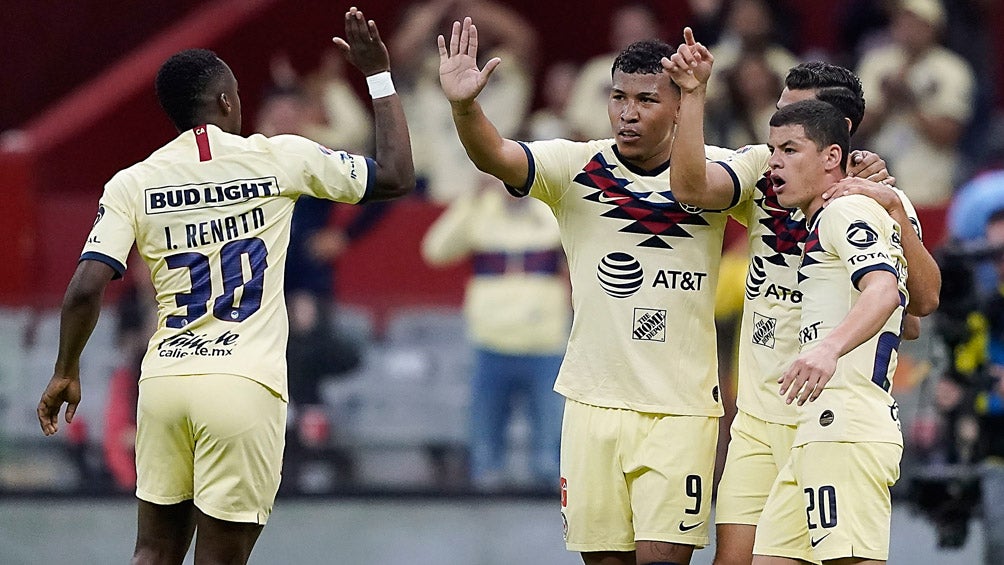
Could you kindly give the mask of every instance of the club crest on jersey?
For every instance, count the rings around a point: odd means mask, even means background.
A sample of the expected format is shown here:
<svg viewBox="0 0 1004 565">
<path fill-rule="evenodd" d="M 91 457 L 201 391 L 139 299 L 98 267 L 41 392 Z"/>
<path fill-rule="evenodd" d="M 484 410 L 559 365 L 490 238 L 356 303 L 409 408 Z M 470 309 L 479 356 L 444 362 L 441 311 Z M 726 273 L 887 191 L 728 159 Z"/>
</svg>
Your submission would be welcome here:
<svg viewBox="0 0 1004 565">
<path fill-rule="evenodd" d="M 633 295 L 641 288 L 644 278 L 644 272 L 639 261 L 629 254 L 621 252 L 613 252 L 602 258 L 597 268 L 597 278 L 602 289 L 610 296 L 616 298 L 627 298 Z"/>
<path fill-rule="evenodd" d="M 664 342 L 666 335 L 666 326 L 667 314 L 666 310 L 657 309 L 635 308 L 634 315 L 632 335 L 632 339 L 643 341 L 655 341 Z"/>
<path fill-rule="evenodd" d="M 627 188 L 633 183 L 629 179 L 616 176 L 618 165 L 608 163 L 601 152 L 594 156 L 573 180 L 581 186 L 594 190 L 586 195 L 584 199 L 611 207 L 600 216 L 629 222 L 618 231 L 647 237 L 637 244 L 641 247 L 667 249 L 673 249 L 669 242 L 674 238 L 694 238 L 684 226 L 710 226 L 708 222 L 700 213 L 700 208 L 682 206 L 673 197 L 671 191 L 637 191 Z"/>
<path fill-rule="evenodd" d="M 860 249 L 865 249 L 875 244 L 878 240 L 878 233 L 868 224 L 862 220 L 858 220 L 851 223 L 847 228 L 846 237 L 847 241 L 853 246 Z"/>
</svg>

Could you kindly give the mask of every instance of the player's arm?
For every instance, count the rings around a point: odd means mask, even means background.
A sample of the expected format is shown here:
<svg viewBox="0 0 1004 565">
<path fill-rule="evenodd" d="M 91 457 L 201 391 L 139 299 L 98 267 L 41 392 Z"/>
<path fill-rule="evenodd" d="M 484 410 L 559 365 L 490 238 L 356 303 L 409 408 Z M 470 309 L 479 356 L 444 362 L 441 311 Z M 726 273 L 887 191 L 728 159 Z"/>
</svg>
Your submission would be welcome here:
<svg viewBox="0 0 1004 565">
<path fill-rule="evenodd" d="M 670 172 L 670 185 L 674 198 L 682 203 L 709 209 L 721 210 L 727 208 L 735 202 L 735 182 L 727 170 L 719 164 L 708 162 L 705 155 L 704 120 L 707 82 L 710 77 L 714 59 L 709 50 L 695 41 L 690 27 L 684 29 L 685 41 L 671 58 L 662 60 L 663 67 L 681 90 L 681 98 L 677 129 L 673 144 Z"/>
<path fill-rule="evenodd" d="M 365 19 L 363 13 L 352 7 L 345 15 L 345 38 L 333 38 L 334 43 L 343 52 L 350 62 L 366 75 L 369 83 L 372 78 L 371 92 L 374 96 L 373 102 L 375 129 L 375 169 L 370 200 L 384 200 L 400 197 L 409 193 L 415 187 L 415 175 L 408 127 L 400 97 L 395 93 L 389 77 L 390 66 L 387 48 L 381 39 L 374 21 Z"/>
<path fill-rule="evenodd" d="M 503 138 L 484 113 L 476 98 L 486 85 L 491 74 L 501 61 L 497 58 L 490 59 L 480 71 L 476 62 L 478 43 L 477 30 L 468 16 L 462 24 L 454 21 L 449 45 L 441 34 L 438 38 L 440 58 L 440 82 L 444 93 L 451 105 L 451 112 L 458 135 L 469 157 L 478 169 L 499 179 L 508 186 L 525 186 L 529 172 L 529 159 L 521 146 L 513 140 Z"/>
<path fill-rule="evenodd" d="M 779 380 L 781 395 L 787 394 L 785 401 L 789 404 L 797 399 L 799 405 L 816 399 L 834 373 L 839 358 L 875 336 L 899 306 L 900 302 L 897 275 L 887 270 L 873 270 L 863 275 L 857 283 L 860 294 L 857 301 L 842 321 L 821 341 L 813 348 L 799 355 Z"/>
<path fill-rule="evenodd" d="M 37 407 L 37 414 L 43 433 L 47 436 L 58 432 L 58 417 L 62 406 L 66 403 L 65 421 L 70 424 L 80 400 L 79 363 L 81 353 L 96 324 L 100 311 L 103 291 L 116 273 L 110 266 L 100 261 L 81 260 L 69 284 L 62 303 L 58 354 L 53 373 Z"/>
<path fill-rule="evenodd" d="M 860 178 L 845 178 L 836 184 L 833 198 L 850 194 L 863 194 L 878 202 L 901 227 L 901 240 L 903 251 L 909 270 L 909 275 L 906 282 L 909 295 L 907 313 L 914 316 L 927 316 L 936 310 L 939 305 L 941 284 L 941 270 L 933 257 L 927 250 L 912 223 L 903 202 L 898 193 L 887 185 L 873 182 Z"/>
</svg>

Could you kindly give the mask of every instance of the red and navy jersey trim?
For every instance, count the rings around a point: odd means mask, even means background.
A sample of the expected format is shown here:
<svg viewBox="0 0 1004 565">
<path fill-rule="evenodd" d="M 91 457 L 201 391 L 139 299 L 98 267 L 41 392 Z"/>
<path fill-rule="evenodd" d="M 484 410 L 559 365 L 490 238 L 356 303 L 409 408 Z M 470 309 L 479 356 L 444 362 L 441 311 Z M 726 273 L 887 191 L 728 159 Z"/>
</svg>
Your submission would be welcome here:
<svg viewBox="0 0 1004 565">
<path fill-rule="evenodd" d="M 209 142 L 207 126 L 203 124 L 195 127 L 192 131 L 193 131 L 198 149 L 200 162 L 208 161 L 212 159 L 212 155 Z"/>
</svg>

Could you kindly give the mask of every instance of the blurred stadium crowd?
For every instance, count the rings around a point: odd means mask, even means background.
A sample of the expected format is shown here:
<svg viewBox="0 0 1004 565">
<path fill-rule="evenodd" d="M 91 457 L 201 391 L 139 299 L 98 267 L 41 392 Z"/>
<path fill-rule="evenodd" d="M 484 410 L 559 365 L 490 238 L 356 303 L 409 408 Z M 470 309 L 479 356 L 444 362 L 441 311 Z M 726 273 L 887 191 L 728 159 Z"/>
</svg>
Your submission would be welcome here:
<svg viewBox="0 0 1004 565">
<path fill-rule="evenodd" d="M 788 69 L 800 61 L 822 59 L 854 69 L 862 79 L 868 109 L 854 144 L 879 153 L 922 215 L 928 248 L 938 249 L 945 280 L 941 311 L 927 320 L 921 340 L 905 345 L 896 382 L 907 445 L 898 495 L 917 504 L 938 526 L 942 545 L 962 544 L 980 487 L 1004 497 L 1004 441 L 1004 401 L 999 393 L 1004 334 L 996 269 L 1004 250 L 993 229 L 1004 206 L 1004 144 L 1001 93 L 1003 41 L 991 31 L 1004 20 L 1004 10 L 994 0 L 806 0 L 690 0 L 686 2 L 531 2 L 527 0 L 401 0 L 361 6 L 383 26 L 411 130 L 420 191 L 404 202 L 352 210 L 305 201 L 298 204 L 287 271 L 291 333 L 289 359 L 292 406 L 282 495 L 381 492 L 463 493 L 477 488 L 552 495 L 553 487 L 534 480 L 534 419 L 529 395 L 513 398 L 513 418 L 496 435 L 508 446 L 503 479 L 481 480 L 471 475 L 471 377 L 478 345 L 462 312 L 470 261 L 443 269 L 424 263 L 420 242 L 448 205 L 485 184 L 459 144 L 438 83 L 436 38 L 466 14 L 481 22 L 481 52 L 504 60 L 480 101 L 504 136 L 522 139 L 609 137 L 603 122 L 613 54 L 635 40 L 656 36 L 675 44 L 688 24 L 716 57 L 706 128 L 709 143 L 733 148 L 766 141 L 767 125 Z M 6 76 L 17 77 L 23 86 L 0 101 L 0 170 L 10 205 L 0 236 L 8 250 L 0 296 L 0 492 L 128 493 L 136 481 L 130 452 L 134 431 L 137 360 L 151 331 L 152 301 L 140 261 L 116 290 L 84 356 L 82 373 L 90 389 L 67 436 L 44 442 L 35 422 L 34 407 L 50 372 L 57 339 L 59 296 L 82 243 L 104 180 L 172 136 L 167 120 L 138 128 L 155 110 L 151 77 L 167 53 L 198 42 L 235 64 L 246 104 L 245 133 L 297 133 L 339 150 L 368 151 L 371 120 L 362 84 L 320 39 L 340 11 L 323 1 L 114 2 L 121 18 L 97 20 L 86 8 L 109 2 L 25 3 L 10 8 L 14 29 L 53 19 L 38 32 L 55 41 L 25 41 L 23 33 L 6 34 Z M 744 251 L 733 248 L 723 270 L 719 312 L 723 390 L 730 391 L 733 338 L 741 303 Z M 69 28 L 90 21 L 103 38 L 91 45 Z M 212 21 L 194 33 L 190 23 Z"/>
</svg>

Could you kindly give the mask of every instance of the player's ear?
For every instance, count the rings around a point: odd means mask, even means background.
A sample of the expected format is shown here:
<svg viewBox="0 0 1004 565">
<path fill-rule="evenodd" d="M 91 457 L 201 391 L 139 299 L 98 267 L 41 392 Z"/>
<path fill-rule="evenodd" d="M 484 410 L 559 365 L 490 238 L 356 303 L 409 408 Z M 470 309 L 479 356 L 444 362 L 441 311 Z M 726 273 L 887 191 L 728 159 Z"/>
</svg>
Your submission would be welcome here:
<svg viewBox="0 0 1004 565">
<path fill-rule="evenodd" d="M 229 115 L 233 109 L 232 103 L 226 93 L 220 93 L 217 98 L 217 103 L 222 114 L 225 116 Z"/>
<path fill-rule="evenodd" d="M 824 158 L 825 164 L 825 168 L 828 170 L 832 170 L 840 167 L 843 159 L 843 151 L 838 144 L 832 144 L 826 149 Z"/>
</svg>

